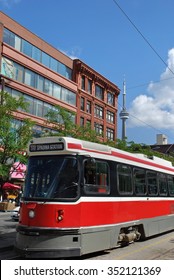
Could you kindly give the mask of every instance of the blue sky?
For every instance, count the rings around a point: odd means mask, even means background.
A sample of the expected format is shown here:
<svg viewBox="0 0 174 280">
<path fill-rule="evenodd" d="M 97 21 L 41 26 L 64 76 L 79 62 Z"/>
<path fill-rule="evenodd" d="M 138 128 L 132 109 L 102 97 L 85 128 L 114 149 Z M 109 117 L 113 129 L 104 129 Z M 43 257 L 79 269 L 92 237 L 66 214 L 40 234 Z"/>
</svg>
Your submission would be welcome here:
<svg viewBox="0 0 174 280">
<path fill-rule="evenodd" d="M 127 89 L 126 104 L 131 117 L 127 122 L 127 140 L 139 143 L 152 144 L 156 143 L 156 134 L 165 134 L 168 139 L 168 143 L 174 143 L 174 73 L 174 41 L 173 22 L 174 0 L 168 0 L 71 0 L 0 0 L 0 10 L 43 39 L 69 56 L 80 59 L 117 85 L 122 90 L 119 99 L 119 113 L 122 105 L 123 80 L 125 76 Z M 119 120 L 118 133 L 118 138 L 121 138 L 121 123 Z M 149 45 L 142 37 L 137 30 L 137 28 L 150 44 L 154 50 Z M 134 27 L 125 15 L 125 13 L 134 24 Z M 117 7 L 116 3 L 121 7 L 122 11 Z"/>
</svg>

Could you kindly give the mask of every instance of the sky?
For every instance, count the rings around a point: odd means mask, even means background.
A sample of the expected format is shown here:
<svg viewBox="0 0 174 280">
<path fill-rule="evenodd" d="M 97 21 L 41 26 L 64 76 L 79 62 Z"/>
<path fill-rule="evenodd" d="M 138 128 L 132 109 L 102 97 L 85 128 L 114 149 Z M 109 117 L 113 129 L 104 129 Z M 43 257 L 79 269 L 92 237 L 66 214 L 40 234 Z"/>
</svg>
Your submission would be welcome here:
<svg viewBox="0 0 174 280">
<path fill-rule="evenodd" d="M 122 108 L 123 81 L 126 80 L 126 107 L 129 114 L 129 118 L 126 123 L 126 136 L 128 142 L 142 143 L 147 145 L 156 143 L 156 134 L 162 134 L 166 135 L 169 144 L 174 142 L 174 31 L 173 33 L 174 19 L 173 15 L 174 7 L 174 0 L 168 0 L 56 0 L 0 0 L 0 10 L 50 44 L 72 58 L 78 58 L 104 76 L 115 84 L 120 88 L 120 93 L 118 101 L 118 138 L 122 138 L 122 124 L 119 118 L 119 114 Z"/>
</svg>

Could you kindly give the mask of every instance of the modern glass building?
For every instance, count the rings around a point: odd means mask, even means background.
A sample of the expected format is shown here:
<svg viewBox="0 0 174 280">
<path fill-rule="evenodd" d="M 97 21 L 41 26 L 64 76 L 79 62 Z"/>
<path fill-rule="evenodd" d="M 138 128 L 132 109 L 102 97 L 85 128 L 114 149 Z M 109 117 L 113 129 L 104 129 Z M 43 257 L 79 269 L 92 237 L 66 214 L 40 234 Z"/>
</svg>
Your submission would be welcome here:
<svg viewBox="0 0 174 280">
<path fill-rule="evenodd" d="M 49 109 L 54 108 L 55 105 L 59 105 L 68 110 L 74 113 L 74 122 L 82 126 L 89 125 L 101 135 L 101 139 L 106 140 L 108 139 L 113 140 L 117 137 L 117 100 L 120 91 L 118 87 L 84 63 L 78 59 L 73 60 L 37 36 L 0 11 L 0 53 L 1 87 L 10 94 L 17 98 L 22 95 L 29 104 L 28 112 L 18 112 L 16 117 L 19 122 L 28 117 L 34 120 L 36 124 L 34 129 L 37 135 L 45 129 L 51 128 L 45 122 L 45 117 Z"/>
</svg>

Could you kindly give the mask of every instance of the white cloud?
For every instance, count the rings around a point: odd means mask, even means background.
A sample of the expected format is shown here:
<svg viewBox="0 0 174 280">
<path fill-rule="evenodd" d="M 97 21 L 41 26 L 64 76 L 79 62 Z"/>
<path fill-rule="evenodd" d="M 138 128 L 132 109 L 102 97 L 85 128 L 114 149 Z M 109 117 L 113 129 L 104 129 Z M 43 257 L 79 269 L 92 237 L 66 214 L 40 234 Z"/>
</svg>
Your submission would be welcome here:
<svg viewBox="0 0 174 280">
<path fill-rule="evenodd" d="M 174 73 L 174 48 L 168 51 L 168 68 L 162 73 L 160 78 L 160 82 L 158 83 L 151 82 L 148 87 L 148 95 L 141 94 L 134 99 L 129 110 L 130 116 L 128 123 L 129 127 L 135 127 L 133 126 L 143 127 L 147 124 L 154 127 L 158 129 L 174 129 L 174 76 L 169 69 L 170 68 Z"/>
<path fill-rule="evenodd" d="M 59 49 L 61 52 L 68 56 L 72 59 L 76 59 L 79 58 L 82 51 L 80 47 L 79 46 L 75 46 L 70 49 L 72 50 L 64 51 L 66 50 L 61 50 Z"/>
</svg>

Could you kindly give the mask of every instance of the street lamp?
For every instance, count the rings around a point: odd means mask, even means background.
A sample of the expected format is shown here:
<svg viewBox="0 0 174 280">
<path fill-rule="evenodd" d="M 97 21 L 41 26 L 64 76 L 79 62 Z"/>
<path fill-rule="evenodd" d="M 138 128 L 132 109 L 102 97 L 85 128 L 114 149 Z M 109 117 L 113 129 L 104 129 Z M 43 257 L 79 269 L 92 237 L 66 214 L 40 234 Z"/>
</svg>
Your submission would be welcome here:
<svg viewBox="0 0 174 280">
<path fill-rule="evenodd" d="M 3 105 L 3 94 L 5 87 L 5 80 L 1 75 L 0 77 L 0 85 L 1 93 L 1 97 L 0 104 Z"/>
</svg>

